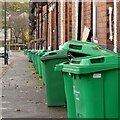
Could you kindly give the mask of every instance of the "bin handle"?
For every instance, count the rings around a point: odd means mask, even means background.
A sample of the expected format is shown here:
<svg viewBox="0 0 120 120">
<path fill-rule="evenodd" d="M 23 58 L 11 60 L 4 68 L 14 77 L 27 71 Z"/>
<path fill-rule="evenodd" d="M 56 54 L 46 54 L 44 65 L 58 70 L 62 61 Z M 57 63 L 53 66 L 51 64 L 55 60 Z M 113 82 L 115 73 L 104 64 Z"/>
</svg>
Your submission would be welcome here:
<svg viewBox="0 0 120 120">
<path fill-rule="evenodd" d="M 71 63 L 78 64 L 80 64 L 81 60 L 71 60 Z"/>
<path fill-rule="evenodd" d="M 106 60 L 105 59 L 104 57 L 100 57 L 98 58 L 94 58 L 90 59 L 90 62 L 93 64 L 98 63 L 102 63 Z"/>
<path fill-rule="evenodd" d="M 67 62 L 63 62 L 63 64 L 69 64 L 69 61 L 65 61 Z"/>
<path fill-rule="evenodd" d="M 82 45 L 77 45 L 71 44 L 70 43 L 69 48 L 73 49 L 80 50 L 82 49 Z"/>
<path fill-rule="evenodd" d="M 53 55 L 58 54 L 56 52 L 53 52 L 49 53 L 49 55 Z"/>
<path fill-rule="evenodd" d="M 43 50 L 43 52 L 47 52 L 47 50 Z"/>
<path fill-rule="evenodd" d="M 69 51 L 67 54 L 68 58 L 74 58 L 74 57 Z"/>
</svg>

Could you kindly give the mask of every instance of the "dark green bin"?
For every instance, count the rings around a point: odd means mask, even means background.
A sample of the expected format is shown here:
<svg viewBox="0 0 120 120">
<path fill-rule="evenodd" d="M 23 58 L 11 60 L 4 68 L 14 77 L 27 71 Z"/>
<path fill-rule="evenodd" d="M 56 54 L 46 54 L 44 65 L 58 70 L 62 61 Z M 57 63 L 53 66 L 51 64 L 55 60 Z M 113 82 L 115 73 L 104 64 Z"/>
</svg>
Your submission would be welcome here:
<svg viewBox="0 0 120 120">
<path fill-rule="evenodd" d="M 67 61 L 68 59 L 67 55 L 67 51 L 61 50 L 57 50 L 50 52 L 46 54 L 41 57 L 41 61 L 45 64 L 44 65 L 45 70 L 44 68 L 45 75 L 46 91 L 47 105 L 50 106 L 64 106 L 65 104 L 65 98 L 64 83 L 63 77 L 61 72 L 58 72 L 54 71 L 54 69 L 55 65 L 60 63 L 64 61 Z"/>
<path fill-rule="evenodd" d="M 118 86 L 119 84 L 118 76 L 120 71 L 120 59 L 117 54 L 113 53 L 114 54 L 110 53 L 99 56 L 92 56 L 80 58 L 76 58 L 72 59 L 70 63 L 62 68 L 63 72 L 67 72 L 67 73 L 71 74 L 73 81 L 74 94 L 75 98 L 76 108 L 76 114 L 78 119 L 83 118 L 119 118 L 120 116 L 120 112 L 119 99 L 118 99 L 120 95 L 119 94 L 120 91 Z"/>
</svg>

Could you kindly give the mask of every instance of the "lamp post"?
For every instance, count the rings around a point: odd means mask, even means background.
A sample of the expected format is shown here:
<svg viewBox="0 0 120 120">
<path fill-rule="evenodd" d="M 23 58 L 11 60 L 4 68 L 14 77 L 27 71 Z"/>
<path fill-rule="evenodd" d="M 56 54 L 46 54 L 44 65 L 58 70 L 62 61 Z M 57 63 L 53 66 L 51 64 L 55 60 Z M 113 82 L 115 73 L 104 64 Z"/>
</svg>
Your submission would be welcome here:
<svg viewBox="0 0 120 120">
<path fill-rule="evenodd" d="M 6 0 L 4 0 L 4 63 L 5 65 L 9 63 L 7 61 L 8 57 L 7 59 L 6 48 Z"/>
</svg>

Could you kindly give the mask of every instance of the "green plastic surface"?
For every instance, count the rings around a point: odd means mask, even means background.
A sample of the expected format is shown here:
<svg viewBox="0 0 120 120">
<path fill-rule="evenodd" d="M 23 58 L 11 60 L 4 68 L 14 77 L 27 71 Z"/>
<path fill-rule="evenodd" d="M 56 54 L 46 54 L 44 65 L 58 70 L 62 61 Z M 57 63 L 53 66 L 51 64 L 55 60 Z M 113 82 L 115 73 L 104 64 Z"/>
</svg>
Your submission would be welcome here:
<svg viewBox="0 0 120 120">
<path fill-rule="evenodd" d="M 99 73 L 81 74 L 83 75 L 74 74 L 72 75 L 73 79 L 73 83 L 75 99 L 76 106 L 77 118 L 119 118 L 120 116 L 119 117 L 120 110 L 119 99 L 118 99 L 120 91 L 118 88 L 119 80 L 118 82 L 118 77 L 120 70 L 116 69 L 112 70 L 106 71 L 97 72 Z"/>
<path fill-rule="evenodd" d="M 65 95 L 64 84 L 64 80 L 61 72 L 57 71 L 59 72 L 54 71 L 54 69 L 55 65 L 68 60 L 67 53 L 65 50 L 55 50 L 55 51 L 47 53 L 41 57 L 41 61 L 43 62 L 44 68 L 45 78 L 46 88 L 46 92 L 47 102 L 48 106 L 64 106 L 65 104 Z"/>
<path fill-rule="evenodd" d="M 31 50 L 29 49 L 27 53 L 28 57 L 28 61 L 31 62 L 32 62 Z"/>
<path fill-rule="evenodd" d="M 44 71 L 44 66 L 40 58 L 41 58 L 41 56 L 48 52 L 50 52 L 50 50 L 39 50 L 38 55 L 38 71 L 39 75 L 42 79 L 43 84 L 45 84 L 45 79 L 44 76 L 45 78 Z"/>
<path fill-rule="evenodd" d="M 69 62 L 65 62 L 61 63 L 55 66 L 55 70 L 57 71 L 61 71 L 64 79 L 65 94 L 66 96 L 67 106 L 68 118 L 72 118 L 70 119 L 75 118 L 76 118 L 76 112 L 75 101 L 73 89 L 73 80 L 71 75 L 68 75 L 70 74 L 66 72 L 62 72 L 62 70 L 65 64 L 69 64 Z"/>
<path fill-rule="evenodd" d="M 64 106 L 65 104 L 65 93 L 64 84 L 64 80 L 61 72 L 57 71 L 59 72 L 54 71 L 54 69 L 55 65 L 67 60 L 67 56 L 66 58 L 62 58 L 52 59 L 45 61 L 44 62 L 44 68 L 45 76 L 45 80 L 46 86 L 45 84 L 46 89 L 46 93 L 47 103 L 48 106 Z"/>
<path fill-rule="evenodd" d="M 118 68 L 120 68 L 119 63 L 120 65 L 119 60 L 120 58 L 115 56 L 88 56 L 90 57 L 75 58 L 71 60 L 70 64 L 66 65 L 67 66 L 63 68 L 64 73 L 65 72 L 68 72 L 76 74 L 83 74 L 96 72 L 110 70 Z"/>
<path fill-rule="evenodd" d="M 114 53 L 113 52 L 108 50 L 107 52 L 110 54 L 106 54 L 82 57 L 77 58 L 73 58 L 70 63 L 66 63 L 63 67 L 58 67 L 58 70 L 62 69 L 62 72 L 72 76 L 73 81 L 73 85 L 75 100 L 76 112 L 77 118 L 120 118 L 120 112 L 119 97 L 120 89 L 118 88 L 119 82 L 120 64 L 120 58 L 118 54 Z"/>
<path fill-rule="evenodd" d="M 24 55 L 27 55 L 27 49 L 24 50 Z"/>
<path fill-rule="evenodd" d="M 85 54 L 90 55 L 109 55 L 114 54 L 114 55 L 116 54 L 111 51 L 103 48 L 102 48 L 97 44 L 90 42 L 84 42 L 76 40 L 71 40 L 67 42 L 66 42 L 63 47 L 62 49 L 72 52 Z M 80 57 L 82 56 L 78 56 L 76 57 Z"/>
<path fill-rule="evenodd" d="M 41 58 L 41 59 L 43 62 L 48 60 L 60 58 L 65 58 L 67 55 L 67 51 L 63 50 L 54 50 L 54 51 L 44 54 Z"/>
</svg>

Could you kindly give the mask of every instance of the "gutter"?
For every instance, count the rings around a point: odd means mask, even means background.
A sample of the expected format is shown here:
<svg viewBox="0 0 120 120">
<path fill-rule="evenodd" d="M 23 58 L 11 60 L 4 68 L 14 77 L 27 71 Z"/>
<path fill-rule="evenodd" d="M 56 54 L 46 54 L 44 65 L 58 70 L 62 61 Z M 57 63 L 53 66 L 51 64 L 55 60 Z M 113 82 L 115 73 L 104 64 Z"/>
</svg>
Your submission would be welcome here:
<svg viewBox="0 0 120 120">
<path fill-rule="evenodd" d="M 59 48 L 58 37 L 58 1 L 56 0 L 56 50 L 60 49 Z"/>
</svg>

